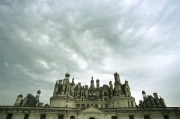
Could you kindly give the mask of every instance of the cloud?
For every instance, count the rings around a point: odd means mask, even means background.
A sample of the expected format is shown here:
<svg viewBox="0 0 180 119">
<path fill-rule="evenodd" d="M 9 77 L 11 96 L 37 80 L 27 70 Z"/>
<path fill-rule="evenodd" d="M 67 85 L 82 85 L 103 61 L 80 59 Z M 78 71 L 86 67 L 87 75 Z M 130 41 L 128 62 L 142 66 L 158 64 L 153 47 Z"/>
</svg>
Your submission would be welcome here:
<svg viewBox="0 0 180 119">
<path fill-rule="evenodd" d="M 110 80 L 114 82 L 113 74 L 116 70 L 120 74 L 122 84 L 125 80 L 128 80 L 131 88 L 132 94 L 136 99 L 137 105 L 139 99 L 142 99 L 140 91 L 144 90 L 149 94 L 156 92 L 164 98 L 168 106 L 175 106 L 180 105 L 180 103 L 176 103 L 178 98 L 177 94 L 179 90 L 179 61 L 180 57 L 179 52 L 180 51 L 179 30 L 180 21 L 179 17 L 179 9 L 180 5 L 178 1 L 140 1 L 142 0 L 134 1 L 130 0 L 118 1 L 111 1 L 107 0 L 103 1 L 58 1 L 52 0 L 28 1 L 0 1 L 0 47 L 0 87 L 2 100 L 0 100 L 0 105 L 12 105 L 16 99 L 16 96 L 21 93 L 25 96 L 28 92 L 35 95 L 37 90 L 42 90 L 41 99 L 44 103 L 49 103 L 49 99 L 53 92 L 56 80 L 63 79 L 65 74 L 69 70 L 71 77 L 75 78 L 75 83 L 82 82 L 82 86 L 89 84 L 92 75 L 96 79 L 100 79 L 100 85 L 108 84 Z M 5 100 L 9 98 L 12 100 Z"/>
</svg>

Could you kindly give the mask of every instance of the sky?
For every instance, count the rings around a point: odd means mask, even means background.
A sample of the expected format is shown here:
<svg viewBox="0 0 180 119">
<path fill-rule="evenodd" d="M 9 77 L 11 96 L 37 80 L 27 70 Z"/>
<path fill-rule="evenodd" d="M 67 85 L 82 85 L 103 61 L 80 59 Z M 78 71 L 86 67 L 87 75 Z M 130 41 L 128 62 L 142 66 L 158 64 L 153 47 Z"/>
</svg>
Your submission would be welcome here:
<svg viewBox="0 0 180 119">
<path fill-rule="evenodd" d="M 142 100 L 142 90 L 146 91 L 146 95 L 153 95 L 154 92 L 158 93 L 158 96 L 164 98 L 165 102 L 168 107 L 180 107 L 180 56 L 180 0 L 101 0 L 71 0 L 67 1 L 61 0 L 1 0 L 0 3 L 0 105 L 13 105 L 18 95 L 22 94 L 24 98 L 29 93 L 36 95 L 37 90 L 41 90 L 40 102 L 51 104 L 49 100 L 53 93 L 56 81 L 64 78 L 66 72 L 70 72 L 70 83 L 73 77 L 76 84 L 80 81 L 82 85 L 89 85 L 92 76 L 96 79 L 100 79 L 100 85 L 109 84 L 109 80 L 114 82 L 114 73 L 118 71 L 122 85 L 126 79 L 129 83 L 132 95 L 136 100 L 136 104 L 139 104 L 139 100 Z"/>
</svg>

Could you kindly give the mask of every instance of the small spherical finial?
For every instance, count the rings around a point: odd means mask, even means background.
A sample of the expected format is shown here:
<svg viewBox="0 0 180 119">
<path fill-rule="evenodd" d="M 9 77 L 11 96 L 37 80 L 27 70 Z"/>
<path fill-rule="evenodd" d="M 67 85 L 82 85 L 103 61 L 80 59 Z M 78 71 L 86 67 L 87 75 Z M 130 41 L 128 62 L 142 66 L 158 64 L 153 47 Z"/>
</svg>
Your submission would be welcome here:
<svg viewBox="0 0 180 119">
<path fill-rule="evenodd" d="M 20 95 L 17 96 L 19 97 L 23 97 L 21 93 Z"/>
<path fill-rule="evenodd" d="M 68 73 L 65 74 L 66 77 L 70 77 L 70 74 Z"/>
<path fill-rule="evenodd" d="M 144 90 L 143 89 L 142 94 L 146 94 Z"/>
<path fill-rule="evenodd" d="M 39 94 L 42 92 L 39 90 L 36 92 Z"/>
</svg>

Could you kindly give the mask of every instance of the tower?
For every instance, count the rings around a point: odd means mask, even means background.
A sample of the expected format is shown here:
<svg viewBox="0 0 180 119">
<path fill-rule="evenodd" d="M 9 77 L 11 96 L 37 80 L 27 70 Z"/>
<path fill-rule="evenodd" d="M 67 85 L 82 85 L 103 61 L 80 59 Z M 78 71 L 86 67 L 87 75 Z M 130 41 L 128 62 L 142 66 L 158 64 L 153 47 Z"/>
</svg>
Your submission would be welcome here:
<svg viewBox="0 0 180 119">
<path fill-rule="evenodd" d="M 146 92 L 144 91 L 142 91 L 142 95 L 144 100 L 146 99 Z"/>
<path fill-rule="evenodd" d="M 110 92 L 110 97 L 114 96 L 113 95 L 113 86 L 112 81 L 109 82 Z"/>
<path fill-rule="evenodd" d="M 38 90 L 36 95 L 36 99 L 39 103 L 39 99 L 41 91 L 39 90 Z"/>
<path fill-rule="evenodd" d="M 158 95 L 157 93 L 153 93 L 155 100 L 159 107 L 160 106 L 161 106 Z"/>
<path fill-rule="evenodd" d="M 94 89 L 94 83 L 93 76 L 92 76 L 90 88 L 93 89 Z"/>
<path fill-rule="evenodd" d="M 23 100 L 23 98 L 22 94 L 20 95 L 19 96 L 18 94 L 17 99 L 15 103 L 14 106 L 20 106 Z"/>
<path fill-rule="evenodd" d="M 119 74 L 117 73 L 118 72 L 114 73 L 115 82 L 114 86 L 115 84 L 115 95 L 117 96 L 121 95 L 121 86 Z"/>
<path fill-rule="evenodd" d="M 65 74 L 65 79 L 68 79 L 69 81 L 70 75 L 69 73 L 68 73 Z"/>
<path fill-rule="evenodd" d="M 99 89 L 99 79 L 97 79 L 96 82 L 96 88 Z"/>
</svg>

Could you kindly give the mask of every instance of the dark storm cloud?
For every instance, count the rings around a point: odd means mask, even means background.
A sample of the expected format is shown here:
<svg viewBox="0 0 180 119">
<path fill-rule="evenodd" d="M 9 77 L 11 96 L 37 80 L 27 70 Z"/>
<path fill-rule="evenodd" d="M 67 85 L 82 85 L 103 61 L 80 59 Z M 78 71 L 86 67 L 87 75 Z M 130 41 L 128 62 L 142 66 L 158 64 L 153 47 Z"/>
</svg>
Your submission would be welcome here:
<svg viewBox="0 0 180 119">
<path fill-rule="evenodd" d="M 179 10 L 180 5 L 179 1 L 142 1 L 140 0 L 135 2 L 130 0 L 120 1 L 71 1 L 67 2 L 61 1 L 47 1 L 42 0 L 38 1 L 0 1 L 0 44 L 1 50 L 0 81 L 1 97 L 0 104 L 8 105 L 12 105 L 16 99 L 16 96 L 21 93 L 25 96 L 28 92 L 35 95 L 37 90 L 42 90 L 41 100 L 45 103 L 49 103 L 49 99 L 52 94 L 56 80 L 62 79 L 69 68 L 71 74 L 71 78 L 74 77 L 76 82 L 82 82 L 82 85 L 87 85 L 93 75 L 95 79 L 99 78 L 101 85 L 106 84 L 113 79 L 113 74 L 116 70 L 121 76 L 121 82 L 124 83 L 125 78 L 129 81 L 131 88 L 132 94 L 136 99 L 136 103 L 141 97 L 141 91 L 145 89 L 149 95 L 157 91 L 165 100 L 168 106 L 176 106 L 180 103 L 175 103 L 179 97 L 176 95 L 179 91 L 178 85 L 180 84 L 179 79 L 179 49 L 180 42 L 179 27 L 180 23 Z"/>
</svg>

